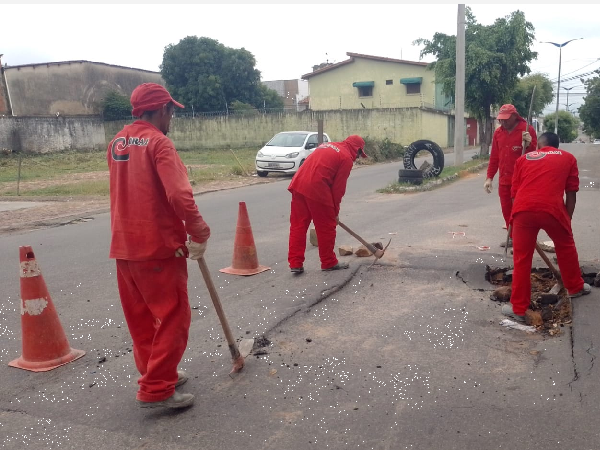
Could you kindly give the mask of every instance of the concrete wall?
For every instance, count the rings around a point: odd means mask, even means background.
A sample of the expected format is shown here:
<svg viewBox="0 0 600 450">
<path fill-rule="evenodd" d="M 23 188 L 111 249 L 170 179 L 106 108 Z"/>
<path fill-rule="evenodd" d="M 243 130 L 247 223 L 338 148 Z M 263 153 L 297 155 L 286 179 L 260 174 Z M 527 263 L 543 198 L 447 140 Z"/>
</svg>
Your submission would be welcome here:
<svg viewBox="0 0 600 450">
<path fill-rule="evenodd" d="M 26 153 L 44 153 L 68 150 L 87 151 L 106 150 L 106 142 L 104 126 L 102 119 L 98 117 L 60 117 L 56 118 L 28 117 L 0 117 L 0 148 L 6 148 L 16 151 L 22 151 Z"/>
<path fill-rule="evenodd" d="M 145 82 L 164 84 L 160 73 L 100 63 L 84 61 L 72 61 L 60 63 L 37 64 L 9 67 L 4 69 L 4 74 L 10 95 L 13 116 L 30 116 L 71 115 L 93 115 L 100 113 L 100 104 L 107 91 L 114 90 L 129 97 L 135 87 Z"/>
<path fill-rule="evenodd" d="M 169 135 L 178 150 L 230 148 L 261 147 L 278 132 L 300 130 L 317 131 L 317 121 L 321 116 L 324 120 L 324 131 L 335 141 L 344 140 L 348 135 L 357 134 L 377 139 L 389 138 L 391 141 L 405 145 L 420 139 L 431 139 L 443 148 L 449 146 L 448 135 L 448 115 L 419 108 L 407 108 L 403 109 L 357 110 L 313 112 L 306 112 L 294 114 L 265 114 L 238 116 L 225 116 L 213 118 L 173 118 Z M 107 144 L 128 121 L 105 122 L 106 138 Z"/>
</svg>

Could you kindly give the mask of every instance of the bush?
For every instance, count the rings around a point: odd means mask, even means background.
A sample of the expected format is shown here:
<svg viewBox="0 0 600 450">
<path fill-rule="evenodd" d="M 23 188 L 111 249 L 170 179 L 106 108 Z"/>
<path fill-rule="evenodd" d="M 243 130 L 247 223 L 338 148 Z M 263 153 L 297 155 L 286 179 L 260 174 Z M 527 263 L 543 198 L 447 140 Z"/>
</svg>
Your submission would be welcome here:
<svg viewBox="0 0 600 450">
<path fill-rule="evenodd" d="M 108 91 L 102 103 L 102 107 L 104 120 L 119 120 L 131 118 L 131 113 L 132 109 L 129 98 L 115 91 Z"/>
<path fill-rule="evenodd" d="M 401 144 L 393 143 L 387 138 L 380 140 L 372 139 L 368 137 L 365 137 L 365 151 L 368 156 L 367 160 L 360 160 L 359 163 L 379 162 L 388 160 L 392 160 L 402 158 L 404 154 L 404 148 Z"/>
</svg>

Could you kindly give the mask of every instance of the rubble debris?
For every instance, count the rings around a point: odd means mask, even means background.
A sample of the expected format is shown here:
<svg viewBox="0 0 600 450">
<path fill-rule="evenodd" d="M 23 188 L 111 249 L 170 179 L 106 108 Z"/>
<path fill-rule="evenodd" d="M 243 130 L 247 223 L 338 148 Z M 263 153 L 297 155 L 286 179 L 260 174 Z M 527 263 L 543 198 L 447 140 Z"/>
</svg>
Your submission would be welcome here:
<svg viewBox="0 0 600 450">
<path fill-rule="evenodd" d="M 500 323 L 501 326 L 508 328 L 524 331 L 531 333 L 538 331 L 535 327 L 531 326 L 524 325 L 516 322 L 509 319 L 503 319 Z"/>
<path fill-rule="evenodd" d="M 529 309 L 525 312 L 525 316 L 526 324 L 532 326 L 536 327 L 538 326 L 542 326 L 544 322 L 541 313 L 538 311 L 533 311 Z"/>
<path fill-rule="evenodd" d="M 365 246 L 361 246 L 355 251 L 355 255 L 359 257 L 367 257 L 372 256 L 372 254 Z"/>
<path fill-rule="evenodd" d="M 511 293 L 512 291 L 510 286 L 502 286 L 494 291 L 490 296 L 490 299 L 494 301 L 503 302 L 508 302 L 510 301 Z"/>
<path fill-rule="evenodd" d="M 341 256 L 343 256 L 352 255 L 354 251 L 352 246 L 345 245 L 341 245 L 338 249 L 340 257 Z"/>
</svg>

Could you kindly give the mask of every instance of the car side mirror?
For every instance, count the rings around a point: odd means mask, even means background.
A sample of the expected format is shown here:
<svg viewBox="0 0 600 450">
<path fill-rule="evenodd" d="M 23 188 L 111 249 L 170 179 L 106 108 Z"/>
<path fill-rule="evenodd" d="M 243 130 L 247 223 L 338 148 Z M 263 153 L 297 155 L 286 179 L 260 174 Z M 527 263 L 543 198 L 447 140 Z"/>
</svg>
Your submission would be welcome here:
<svg viewBox="0 0 600 450">
<path fill-rule="evenodd" d="M 314 143 L 307 143 L 305 147 L 305 149 L 311 149 L 316 147 L 318 145 Z"/>
</svg>

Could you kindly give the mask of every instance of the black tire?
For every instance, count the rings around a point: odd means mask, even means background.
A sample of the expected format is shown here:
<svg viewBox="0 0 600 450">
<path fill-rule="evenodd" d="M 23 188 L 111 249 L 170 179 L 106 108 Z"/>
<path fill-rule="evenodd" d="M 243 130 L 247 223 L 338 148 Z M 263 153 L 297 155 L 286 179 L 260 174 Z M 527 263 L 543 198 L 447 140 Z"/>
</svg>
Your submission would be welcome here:
<svg viewBox="0 0 600 450">
<path fill-rule="evenodd" d="M 408 183 L 416 185 L 421 185 L 423 181 L 423 171 L 416 169 L 400 169 L 398 175 L 399 173 L 398 183 Z"/>
<path fill-rule="evenodd" d="M 423 178 L 402 177 L 401 177 L 399 177 L 398 180 L 399 183 L 409 183 L 415 185 L 421 185 L 423 182 Z"/>
<path fill-rule="evenodd" d="M 399 177 L 410 178 L 423 178 L 423 174 L 421 170 L 415 169 L 399 169 L 398 174 Z"/>
<path fill-rule="evenodd" d="M 268 173 L 269 172 L 263 171 L 257 171 L 257 175 L 260 177 L 267 177 Z"/>
<path fill-rule="evenodd" d="M 429 151 L 433 157 L 433 165 L 425 170 L 423 173 L 423 178 L 431 178 L 438 177 L 444 168 L 444 154 L 441 148 L 437 144 L 432 141 L 426 140 L 420 140 L 414 142 L 407 147 L 404 155 L 403 162 L 405 169 L 417 169 L 414 161 L 417 154 L 421 151 Z"/>
</svg>

